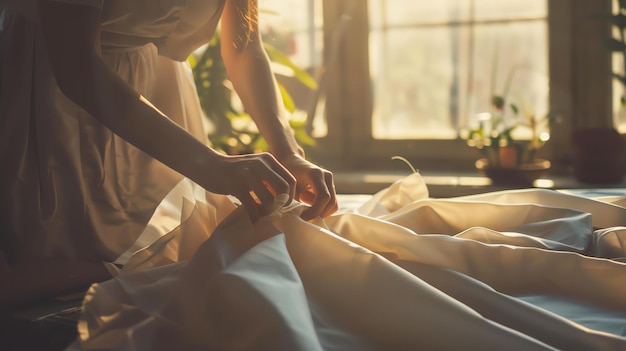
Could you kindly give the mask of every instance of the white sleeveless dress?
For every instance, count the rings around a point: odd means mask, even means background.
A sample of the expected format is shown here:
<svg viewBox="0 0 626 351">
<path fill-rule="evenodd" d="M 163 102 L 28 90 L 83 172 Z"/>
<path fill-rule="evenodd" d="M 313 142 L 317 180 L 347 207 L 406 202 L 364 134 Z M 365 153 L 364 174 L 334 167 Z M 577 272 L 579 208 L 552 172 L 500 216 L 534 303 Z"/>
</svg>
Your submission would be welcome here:
<svg viewBox="0 0 626 351">
<path fill-rule="evenodd" d="M 113 134 L 61 93 L 50 70 L 37 19 L 36 0 L 0 0 L 0 8 L 6 6 L 0 43 L 0 256 L 10 261 L 26 259 L 69 258 L 111 261 L 133 244 L 164 196 L 182 179 L 180 175 Z M 192 51 L 210 39 L 216 27 L 224 0 L 52 0 L 98 7 L 102 10 L 102 49 L 104 61 L 127 82 L 176 122 L 201 140 L 208 142 L 203 126 L 202 114 L 190 68 L 185 60 Z"/>
</svg>

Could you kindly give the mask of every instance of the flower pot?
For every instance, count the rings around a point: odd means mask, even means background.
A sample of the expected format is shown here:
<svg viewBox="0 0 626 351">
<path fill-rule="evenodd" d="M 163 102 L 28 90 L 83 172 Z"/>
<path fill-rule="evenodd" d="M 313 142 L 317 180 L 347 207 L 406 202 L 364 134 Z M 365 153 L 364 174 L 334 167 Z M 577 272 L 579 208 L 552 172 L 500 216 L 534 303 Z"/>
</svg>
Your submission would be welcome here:
<svg viewBox="0 0 626 351">
<path fill-rule="evenodd" d="M 619 133 L 613 128 L 590 128 L 574 130 L 572 138 L 572 144 L 574 151 L 574 175 L 577 180 L 585 183 L 606 184 L 620 183 L 623 179 L 624 175 L 623 152 L 623 140 Z"/>
<path fill-rule="evenodd" d="M 499 166 L 503 168 L 513 168 L 517 167 L 517 166 L 520 161 L 520 155 L 519 157 L 520 152 L 518 147 L 512 146 L 507 146 L 505 147 L 500 147 L 498 150 L 498 154 Z"/>
<path fill-rule="evenodd" d="M 514 167 L 503 167 L 490 165 L 487 159 L 483 158 L 476 161 L 475 166 L 483 175 L 491 179 L 494 185 L 527 186 L 532 186 L 534 181 L 544 176 L 549 171 L 551 164 L 548 160 L 538 159 L 533 162 L 523 163 L 519 164 Z"/>
</svg>

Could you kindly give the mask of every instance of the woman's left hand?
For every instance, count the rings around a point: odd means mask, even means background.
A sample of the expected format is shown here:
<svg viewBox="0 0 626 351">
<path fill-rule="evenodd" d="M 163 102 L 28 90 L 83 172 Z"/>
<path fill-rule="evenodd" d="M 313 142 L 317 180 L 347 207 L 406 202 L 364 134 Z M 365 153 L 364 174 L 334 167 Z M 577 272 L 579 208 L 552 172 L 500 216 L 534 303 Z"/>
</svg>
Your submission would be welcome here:
<svg viewBox="0 0 626 351">
<path fill-rule="evenodd" d="M 295 198 L 299 201 L 312 206 L 302 213 L 302 219 L 309 220 L 318 217 L 328 217 L 338 209 L 336 194 L 333 178 L 333 174 L 329 171 L 311 163 L 302 157 L 294 154 L 279 160 L 283 166 L 289 170 L 292 175 L 296 178 L 296 193 Z"/>
</svg>

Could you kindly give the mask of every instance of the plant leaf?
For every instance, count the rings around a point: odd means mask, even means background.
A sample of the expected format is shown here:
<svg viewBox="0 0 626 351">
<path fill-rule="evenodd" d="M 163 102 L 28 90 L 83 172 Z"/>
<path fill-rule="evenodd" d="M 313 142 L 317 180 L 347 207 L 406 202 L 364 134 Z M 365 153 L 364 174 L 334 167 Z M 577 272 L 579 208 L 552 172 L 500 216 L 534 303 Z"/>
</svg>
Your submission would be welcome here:
<svg viewBox="0 0 626 351">
<path fill-rule="evenodd" d="M 299 142 L 307 146 L 314 146 L 317 144 L 316 143 L 315 139 L 310 136 L 303 128 L 297 128 L 299 129 L 294 129 L 294 135 Z"/>
<path fill-rule="evenodd" d="M 191 69 L 193 69 L 195 68 L 198 61 L 194 55 L 189 55 L 188 59 L 186 60 L 189 62 Z"/>
<path fill-rule="evenodd" d="M 297 79 L 301 82 L 308 87 L 313 90 L 317 89 L 317 83 L 313 77 L 307 72 L 296 65 L 289 59 L 289 57 L 273 47 L 273 46 L 267 43 L 264 43 L 264 47 L 269 57 L 273 62 L 278 63 L 287 67 L 291 69 Z"/>
<path fill-rule="evenodd" d="M 504 107 L 505 101 L 504 97 L 503 97 L 499 95 L 496 95 L 492 96 L 491 102 L 493 106 L 500 110 Z"/>
<path fill-rule="evenodd" d="M 294 112 L 296 107 L 294 102 L 291 96 L 284 86 L 283 84 L 277 83 L 285 108 L 291 113 L 293 113 Z"/>
<path fill-rule="evenodd" d="M 468 139 L 483 139 L 484 137 L 484 130 L 481 128 L 473 130 L 471 130 L 469 132 Z"/>
<path fill-rule="evenodd" d="M 501 134 L 501 136 L 505 138 L 508 142 L 512 142 L 513 140 L 511 133 L 517 126 L 518 125 L 514 125 L 504 130 Z"/>
</svg>

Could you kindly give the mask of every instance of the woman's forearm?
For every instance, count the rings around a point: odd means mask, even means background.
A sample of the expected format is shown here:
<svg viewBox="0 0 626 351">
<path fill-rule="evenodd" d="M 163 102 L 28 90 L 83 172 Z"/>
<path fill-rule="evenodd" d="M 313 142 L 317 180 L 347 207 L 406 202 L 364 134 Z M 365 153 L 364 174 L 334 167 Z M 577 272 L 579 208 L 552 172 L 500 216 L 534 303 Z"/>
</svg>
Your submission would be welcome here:
<svg viewBox="0 0 626 351">
<path fill-rule="evenodd" d="M 228 73 L 243 103 L 246 110 L 254 120 L 260 132 L 267 141 L 272 153 L 279 159 L 296 154 L 303 156 L 304 152 L 296 141 L 288 120 L 288 113 L 285 109 L 275 80 L 264 52 L 240 54 L 231 64 L 231 68 Z"/>
<path fill-rule="evenodd" d="M 285 109 L 274 75 L 270 67 L 269 60 L 263 48 L 256 18 L 248 21 L 242 17 L 242 13 L 249 13 L 244 7 L 251 5 L 246 1 L 231 0 L 226 3 L 222 17 L 222 54 L 228 75 L 246 110 L 253 118 L 260 132 L 268 143 L 271 151 L 278 159 L 296 154 L 303 156 L 304 152 L 296 141 L 288 122 L 288 113 Z M 256 9 L 251 12 L 256 14 Z"/>
<path fill-rule="evenodd" d="M 94 96 L 83 96 L 76 99 L 89 112 L 104 125 L 120 137 L 177 171 L 205 187 L 209 187 L 207 181 L 210 175 L 207 171 L 211 169 L 211 164 L 219 155 L 202 142 L 196 139 L 192 135 L 165 116 L 147 100 L 139 95 L 124 82 L 106 68 L 103 63 L 97 62 L 103 66 L 94 70 L 103 76 L 96 79 L 99 88 Z M 88 90 L 84 95 L 94 93 Z"/>
</svg>

